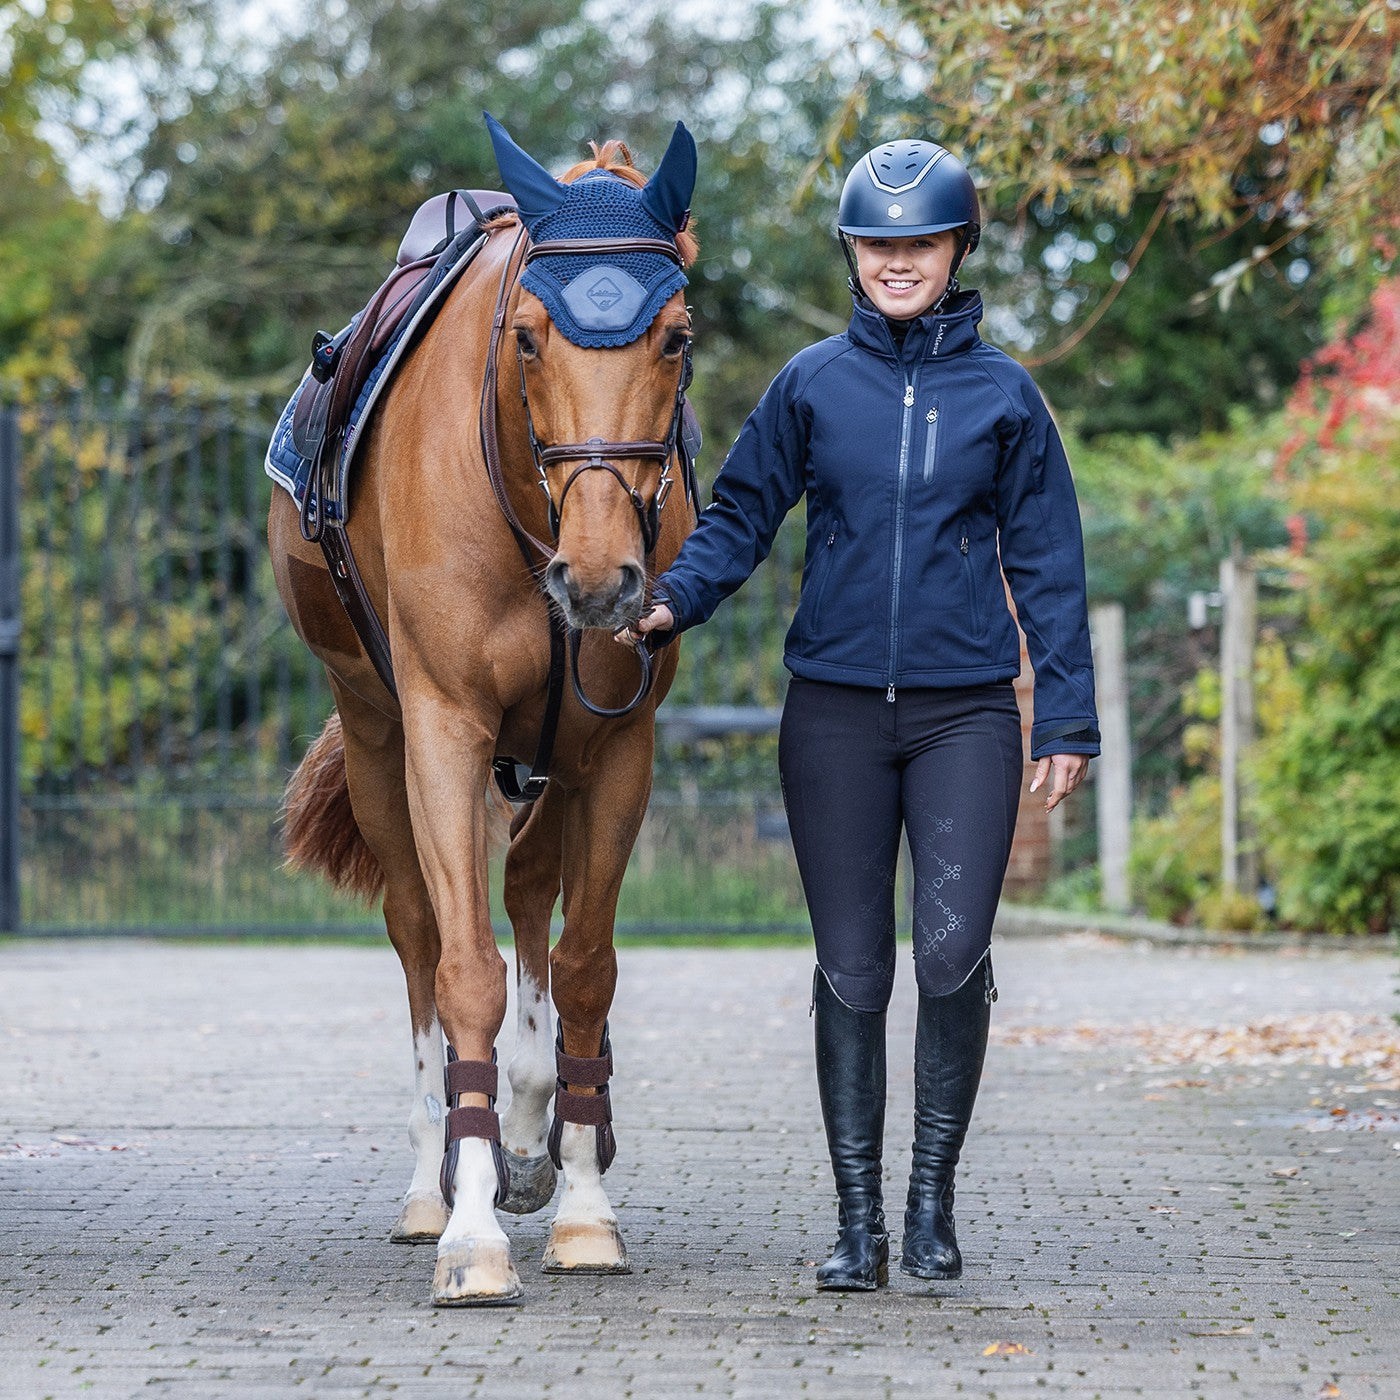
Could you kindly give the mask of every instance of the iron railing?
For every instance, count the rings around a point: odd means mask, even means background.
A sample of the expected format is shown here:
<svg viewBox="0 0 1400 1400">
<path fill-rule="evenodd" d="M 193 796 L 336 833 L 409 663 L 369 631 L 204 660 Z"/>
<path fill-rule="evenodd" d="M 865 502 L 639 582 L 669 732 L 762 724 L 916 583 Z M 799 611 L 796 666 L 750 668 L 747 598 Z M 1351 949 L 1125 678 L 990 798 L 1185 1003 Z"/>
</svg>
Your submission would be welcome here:
<svg viewBox="0 0 1400 1400">
<path fill-rule="evenodd" d="M 0 487 L 8 470 L 14 491 L 0 536 L 0 740 L 9 756 L 0 793 L 0 864 L 19 869 L 16 889 L 0 867 L 0 910 L 7 926 L 39 930 L 302 929 L 375 925 L 373 916 L 282 870 L 276 815 L 284 782 L 330 710 L 325 676 L 290 629 L 274 586 L 264 540 L 270 483 L 261 467 L 272 415 L 256 402 L 156 393 L 120 395 L 106 388 L 0 407 Z M 780 638 L 796 601 L 802 555 L 801 520 L 786 525 L 770 560 L 710 625 L 687 637 L 680 677 L 662 712 L 653 802 L 623 897 L 621 921 L 629 929 L 800 924 L 800 894 L 782 830 L 773 732 L 785 685 Z"/>
</svg>

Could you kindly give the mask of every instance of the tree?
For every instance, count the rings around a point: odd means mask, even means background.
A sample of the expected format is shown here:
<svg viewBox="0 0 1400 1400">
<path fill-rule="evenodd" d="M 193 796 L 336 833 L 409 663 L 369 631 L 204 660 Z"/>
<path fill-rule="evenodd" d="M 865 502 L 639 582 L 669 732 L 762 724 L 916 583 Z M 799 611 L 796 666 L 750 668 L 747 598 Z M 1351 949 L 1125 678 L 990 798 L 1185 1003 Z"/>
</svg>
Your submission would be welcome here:
<svg viewBox="0 0 1400 1400">
<path fill-rule="evenodd" d="M 885 39 L 890 66 L 922 73 L 919 128 L 933 130 L 967 157 L 992 210 L 1020 228 L 1037 206 L 1086 220 L 1109 216 L 1139 229 L 1112 282 L 1069 330 L 1037 342 L 1036 361 L 1071 352 L 1115 303 L 1162 226 L 1174 223 L 1239 240 L 1236 257 L 1206 271 L 1205 288 L 1227 296 L 1276 256 L 1342 271 L 1364 290 L 1393 263 L 1400 222 L 1400 14 L 1385 0 L 1239 0 L 1214 7 L 1183 0 L 1047 0 L 1041 4 L 979 3 L 948 7 L 925 0 L 889 0 L 895 24 Z M 833 130 L 838 137 L 857 123 L 880 74 L 857 87 Z"/>
</svg>

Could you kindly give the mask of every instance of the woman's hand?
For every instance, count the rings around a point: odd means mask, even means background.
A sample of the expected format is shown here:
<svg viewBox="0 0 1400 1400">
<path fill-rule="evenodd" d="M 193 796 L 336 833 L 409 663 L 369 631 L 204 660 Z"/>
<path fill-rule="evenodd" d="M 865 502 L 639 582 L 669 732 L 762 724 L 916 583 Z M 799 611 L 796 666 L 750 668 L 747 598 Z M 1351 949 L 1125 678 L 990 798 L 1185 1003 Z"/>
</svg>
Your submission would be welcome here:
<svg viewBox="0 0 1400 1400">
<path fill-rule="evenodd" d="M 1030 785 L 1030 791 L 1035 792 L 1046 780 L 1053 767 L 1053 778 L 1052 789 L 1047 799 L 1045 809 L 1048 813 L 1079 786 L 1088 770 L 1090 760 L 1089 756 L 1080 754 L 1057 754 L 1039 759 L 1034 777 Z"/>
<path fill-rule="evenodd" d="M 675 625 L 674 614 L 666 604 L 657 604 L 634 624 L 620 629 L 614 634 L 614 640 L 620 643 L 634 646 L 640 644 L 645 634 L 655 630 L 664 631 L 672 630 Z"/>
</svg>

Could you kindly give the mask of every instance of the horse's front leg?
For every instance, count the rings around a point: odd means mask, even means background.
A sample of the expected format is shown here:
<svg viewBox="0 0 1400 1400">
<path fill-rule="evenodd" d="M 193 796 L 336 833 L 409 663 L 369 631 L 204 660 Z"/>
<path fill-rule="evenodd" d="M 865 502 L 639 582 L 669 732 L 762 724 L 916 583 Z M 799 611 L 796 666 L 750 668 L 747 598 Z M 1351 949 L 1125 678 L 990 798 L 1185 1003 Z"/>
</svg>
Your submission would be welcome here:
<svg viewBox="0 0 1400 1400">
<path fill-rule="evenodd" d="M 517 1037 L 509 1068 L 511 1099 L 500 1125 L 511 1176 L 510 1192 L 500 1208 L 522 1215 L 542 1209 L 552 1198 L 558 1178 L 546 1147 L 556 1076 L 554 1032 L 549 995 L 549 928 L 561 881 L 561 836 L 564 799 L 557 785 L 550 784 L 541 797 L 517 815 L 505 867 L 504 900 L 514 933 L 517 965 Z"/>
<path fill-rule="evenodd" d="M 646 808 L 651 782 L 653 739 L 650 725 L 638 722 L 609 745 L 606 757 L 595 764 L 589 784 L 570 795 L 563 840 L 564 930 L 550 957 L 554 999 L 560 1020 L 559 1081 L 550 1145 L 564 1172 L 565 1184 L 544 1260 L 546 1273 L 629 1273 L 626 1250 L 601 1178 L 615 1152 L 608 1083 L 612 1065 L 606 1022 L 617 982 L 613 933 L 617 901 L 625 869 Z"/>
<path fill-rule="evenodd" d="M 439 1017 L 448 1042 L 446 1140 L 440 1185 L 451 1212 L 439 1241 L 432 1296 L 437 1305 L 477 1305 L 507 1302 L 521 1295 L 521 1285 L 494 1208 L 507 1191 L 507 1178 L 494 1105 L 498 1080 L 493 1050 L 506 1007 L 505 964 L 496 947 L 489 914 L 486 785 L 494 731 L 489 721 L 432 692 L 424 697 L 403 684 L 408 796 L 419 860 L 437 918 L 441 946 L 434 987 Z"/>
</svg>

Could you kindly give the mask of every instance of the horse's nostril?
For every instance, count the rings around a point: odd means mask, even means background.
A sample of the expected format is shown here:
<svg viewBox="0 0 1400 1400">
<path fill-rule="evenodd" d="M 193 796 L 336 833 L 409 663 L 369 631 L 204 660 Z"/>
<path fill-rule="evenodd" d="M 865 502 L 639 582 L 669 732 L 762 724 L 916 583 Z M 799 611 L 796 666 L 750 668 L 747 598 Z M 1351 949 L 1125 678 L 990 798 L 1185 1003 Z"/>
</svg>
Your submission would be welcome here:
<svg viewBox="0 0 1400 1400">
<path fill-rule="evenodd" d="M 629 605 L 638 599 L 643 592 L 644 580 L 643 571 L 634 565 L 624 564 L 620 568 L 621 578 L 619 588 L 619 601 L 624 605 Z"/>
</svg>

